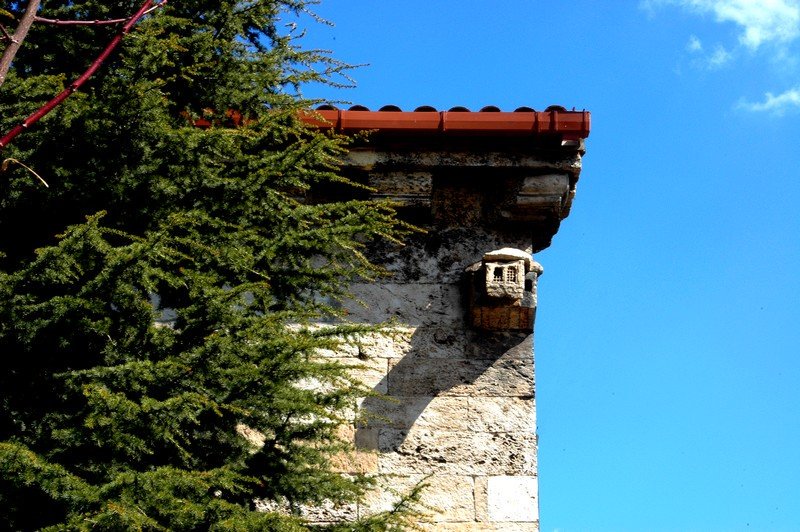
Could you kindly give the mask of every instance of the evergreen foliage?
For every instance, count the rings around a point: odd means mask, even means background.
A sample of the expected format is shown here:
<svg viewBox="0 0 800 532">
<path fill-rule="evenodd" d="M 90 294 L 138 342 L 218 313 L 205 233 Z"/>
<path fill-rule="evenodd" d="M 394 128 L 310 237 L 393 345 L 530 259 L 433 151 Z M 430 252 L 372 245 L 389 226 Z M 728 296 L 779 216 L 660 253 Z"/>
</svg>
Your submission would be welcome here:
<svg viewBox="0 0 800 532">
<path fill-rule="evenodd" d="M 49 183 L 48 189 L 19 164 L 8 164 L 0 181 L 0 529 L 151 530 L 309 530 L 297 509 L 324 501 L 356 500 L 370 480 L 331 472 L 328 457 L 348 447 L 336 437 L 336 428 L 364 390 L 341 365 L 312 357 L 317 349 L 335 349 L 364 329 L 358 326 L 312 327 L 311 321 L 337 313 L 333 302 L 347 296 L 347 283 L 381 274 L 359 251 L 373 239 L 399 238 L 404 230 L 387 206 L 362 200 L 320 204 L 301 200 L 313 187 L 349 184 L 337 174 L 337 159 L 343 152 L 343 139 L 303 127 L 297 112 L 310 104 L 296 94 L 304 82 L 328 82 L 348 68 L 323 52 L 302 50 L 281 17 L 306 14 L 306 0 L 175 1 L 144 18 L 88 84 L 0 154 L 25 163 Z M 114 26 L 51 26 L 35 23 L 0 92 L 0 129 L 7 131 L 77 77 L 117 30 Z M 49 0 L 44 7 L 48 18 L 85 20 L 123 18 L 134 12 L 138 2 L 127 0 Z M 337 530 L 385 530 L 409 522 L 407 499 L 394 512 L 338 526 Z M 289 511 L 255 512 L 254 499 L 273 501 Z M 8 10 L 17 17 L 26 3 L 13 1 Z M 265 440 L 261 447 L 243 435 L 248 431 Z M 229 111 L 236 110 L 244 118 L 233 121 Z M 202 118 L 212 125 L 201 128 L 194 124 Z"/>
</svg>

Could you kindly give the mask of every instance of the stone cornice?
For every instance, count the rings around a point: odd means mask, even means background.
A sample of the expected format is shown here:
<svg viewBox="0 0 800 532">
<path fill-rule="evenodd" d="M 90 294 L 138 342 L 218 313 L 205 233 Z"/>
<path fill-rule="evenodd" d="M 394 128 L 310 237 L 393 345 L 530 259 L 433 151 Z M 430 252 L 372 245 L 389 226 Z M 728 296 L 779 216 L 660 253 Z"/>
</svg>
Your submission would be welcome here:
<svg viewBox="0 0 800 532">
<path fill-rule="evenodd" d="M 488 139 L 483 143 L 473 138 L 444 143 L 423 136 L 398 142 L 396 138 L 388 138 L 377 135 L 368 140 L 356 143 L 344 159 L 342 168 L 345 175 L 370 186 L 372 199 L 392 200 L 417 223 L 434 225 L 438 227 L 470 227 L 483 226 L 528 231 L 532 236 L 534 252 L 547 247 L 563 219 L 569 214 L 580 173 L 584 146 L 583 140 L 573 141 L 545 139 L 541 142 L 508 141 L 499 143 L 497 138 Z"/>
</svg>

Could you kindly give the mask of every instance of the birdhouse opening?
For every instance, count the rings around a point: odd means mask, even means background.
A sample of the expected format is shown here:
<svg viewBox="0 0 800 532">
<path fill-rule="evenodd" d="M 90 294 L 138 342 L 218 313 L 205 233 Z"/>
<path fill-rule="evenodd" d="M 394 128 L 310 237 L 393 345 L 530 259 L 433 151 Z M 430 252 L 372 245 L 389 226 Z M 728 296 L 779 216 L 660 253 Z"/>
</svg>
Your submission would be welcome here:
<svg viewBox="0 0 800 532">
<path fill-rule="evenodd" d="M 493 280 L 496 282 L 502 282 L 503 278 L 503 268 L 501 267 L 495 267 L 493 271 Z"/>
<path fill-rule="evenodd" d="M 512 266 L 506 269 L 506 281 L 509 282 L 517 282 L 518 275 L 517 268 Z"/>
</svg>

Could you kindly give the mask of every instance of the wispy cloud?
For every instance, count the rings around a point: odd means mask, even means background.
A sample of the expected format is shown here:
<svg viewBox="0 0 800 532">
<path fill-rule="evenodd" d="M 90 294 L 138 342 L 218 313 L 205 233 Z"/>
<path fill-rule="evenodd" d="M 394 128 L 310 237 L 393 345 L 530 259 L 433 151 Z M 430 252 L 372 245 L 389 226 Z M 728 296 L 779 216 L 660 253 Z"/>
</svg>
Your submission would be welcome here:
<svg viewBox="0 0 800 532">
<path fill-rule="evenodd" d="M 702 41 L 695 35 L 690 35 L 688 43 L 687 41 L 686 50 L 693 53 L 697 52 L 701 52 L 703 49 Z"/>
<path fill-rule="evenodd" d="M 793 110 L 800 110 L 800 88 L 794 88 L 777 95 L 767 91 L 762 102 L 749 102 L 742 100 L 737 107 L 750 111 L 757 112 L 769 112 L 778 115 L 782 115 L 788 111 Z"/>
<path fill-rule="evenodd" d="M 787 43 L 794 40 L 800 36 L 800 6 L 797 1 L 787 0 L 688 0 L 703 11 L 713 11 L 717 20 L 721 22 L 732 22 L 742 27 L 742 32 L 739 39 L 742 44 L 753 50 L 767 42 Z"/>
<path fill-rule="evenodd" d="M 717 69 L 721 68 L 730 62 L 733 58 L 733 54 L 722 45 L 718 44 L 714 47 L 712 52 L 705 54 L 702 41 L 694 35 L 691 35 L 686 45 L 687 52 L 697 56 L 697 59 L 693 61 L 693 65 L 700 68 Z"/>
<path fill-rule="evenodd" d="M 738 43 L 728 47 L 718 44 L 707 46 L 695 35 L 690 35 L 684 50 L 693 56 L 691 63 L 696 68 L 715 70 L 728 66 L 745 51 L 757 53 L 763 58 L 765 51 L 770 62 L 781 67 L 784 72 L 795 71 L 797 46 L 800 39 L 800 0 L 641 0 L 639 5 L 654 17 L 662 7 L 675 6 L 697 15 L 713 17 L 714 21 L 720 24 L 733 24 L 738 30 Z M 765 92 L 763 100 L 754 102 L 741 99 L 737 105 L 739 109 L 755 112 L 764 112 L 781 115 L 790 110 L 800 110 L 800 84 L 780 94 Z"/>
<path fill-rule="evenodd" d="M 662 5 L 676 5 L 701 14 L 712 14 L 717 22 L 726 23 L 733 23 L 740 27 L 739 43 L 754 51 L 766 43 L 786 44 L 800 38 L 800 0 L 644 0 L 641 5 L 650 10 Z"/>
<path fill-rule="evenodd" d="M 714 50 L 707 59 L 708 67 L 714 69 L 721 68 L 732 60 L 733 55 L 721 45 L 716 45 Z"/>
</svg>

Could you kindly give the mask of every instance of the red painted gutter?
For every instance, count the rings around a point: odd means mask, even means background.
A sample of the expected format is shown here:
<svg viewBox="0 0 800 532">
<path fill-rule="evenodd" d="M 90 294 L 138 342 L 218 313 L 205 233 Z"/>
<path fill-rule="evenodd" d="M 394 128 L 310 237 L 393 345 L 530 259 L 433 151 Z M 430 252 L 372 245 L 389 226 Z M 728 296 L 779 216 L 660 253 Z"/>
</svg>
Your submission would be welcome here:
<svg viewBox="0 0 800 532">
<path fill-rule="evenodd" d="M 527 108 L 521 108 L 513 112 L 502 112 L 493 107 L 474 112 L 461 108 L 455 108 L 448 111 L 436 111 L 429 107 L 420 108 L 416 111 L 404 112 L 393 106 L 387 106 L 378 111 L 371 111 L 359 106 L 346 110 L 325 107 L 305 113 L 302 118 L 309 125 L 323 129 L 330 128 L 344 134 L 367 130 L 391 133 L 432 133 L 474 135 L 512 135 L 517 136 L 558 135 L 567 140 L 575 140 L 589 137 L 591 117 L 589 111 L 568 111 L 561 107 L 553 106 L 544 111 L 537 111 Z"/>
</svg>

